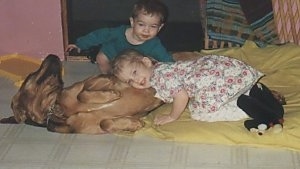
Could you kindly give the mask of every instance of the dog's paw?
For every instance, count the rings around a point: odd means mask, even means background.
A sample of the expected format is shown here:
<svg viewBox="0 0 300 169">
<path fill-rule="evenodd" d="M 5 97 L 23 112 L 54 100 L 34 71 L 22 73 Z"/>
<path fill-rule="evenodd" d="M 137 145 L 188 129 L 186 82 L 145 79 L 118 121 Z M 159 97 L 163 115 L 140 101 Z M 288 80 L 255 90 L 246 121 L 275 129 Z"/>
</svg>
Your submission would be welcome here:
<svg viewBox="0 0 300 169">
<path fill-rule="evenodd" d="M 126 117 L 122 118 L 108 119 L 102 121 L 100 124 L 101 129 L 109 133 L 113 133 L 123 131 L 127 131 L 134 132 L 142 128 L 145 124 L 142 120 L 134 118 Z"/>
</svg>

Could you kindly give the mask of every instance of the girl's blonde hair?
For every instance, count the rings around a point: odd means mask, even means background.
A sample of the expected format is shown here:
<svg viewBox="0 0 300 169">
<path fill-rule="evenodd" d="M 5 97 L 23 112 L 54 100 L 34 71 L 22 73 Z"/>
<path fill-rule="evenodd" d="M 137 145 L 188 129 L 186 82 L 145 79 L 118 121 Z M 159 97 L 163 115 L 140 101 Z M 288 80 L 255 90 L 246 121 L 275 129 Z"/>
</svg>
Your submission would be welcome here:
<svg viewBox="0 0 300 169">
<path fill-rule="evenodd" d="M 111 73 L 118 77 L 120 75 L 124 68 L 132 64 L 140 64 L 144 63 L 142 61 L 143 57 L 147 57 L 151 60 L 153 64 L 157 63 L 157 61 L 152 58 L 147 56 L 136 50 L 132 49 L 129 49 L 125 50 L 118 55 L 116 57 L 111 63 L 112 71 Z"/>
</svg>

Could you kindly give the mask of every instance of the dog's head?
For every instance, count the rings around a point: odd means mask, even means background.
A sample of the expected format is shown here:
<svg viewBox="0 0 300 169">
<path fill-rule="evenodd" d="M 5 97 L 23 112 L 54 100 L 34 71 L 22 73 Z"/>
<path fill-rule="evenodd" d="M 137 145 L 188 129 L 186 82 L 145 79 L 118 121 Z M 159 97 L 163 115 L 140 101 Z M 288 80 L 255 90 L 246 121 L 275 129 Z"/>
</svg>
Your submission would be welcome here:
<svg viewBox="0 0 300 169">
<path fill-rule="evenodd" d="M 11 107 L 14 113 L 14 116 L 17 122 L 22 122 L 28 119 L 39 124 L 44 124 L 47 117 L 48 108 L 54 104 L 57 96 L 61 91 L 63 87 L 62 72 L 62 64 L 58 56 L 50 54 L 43 61 L 41 65 L 38 70 L 28 75 L 17 93 L 13 98 L 11 103 Z"/>
</svg>

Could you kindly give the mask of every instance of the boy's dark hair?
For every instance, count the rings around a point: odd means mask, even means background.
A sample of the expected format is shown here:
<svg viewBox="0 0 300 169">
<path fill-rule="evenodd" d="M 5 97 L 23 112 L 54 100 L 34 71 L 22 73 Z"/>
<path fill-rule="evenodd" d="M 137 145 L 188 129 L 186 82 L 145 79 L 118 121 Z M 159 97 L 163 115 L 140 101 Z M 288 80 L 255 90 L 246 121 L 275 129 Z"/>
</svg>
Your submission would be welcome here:
<svg viewBox="0 0 300 169">
<path fill-rule="evenodd" d="M 146 14 L 155 15 L 159 16 L 161 24 L 167 23 L 166 22 L 168 18 L 168 8 L 164 3 L 159 0 L 138 0 L 134 5 L 132 12 L 132 16 L 133 18 L 137 17 L 137 15 L 141 13 L 141 12 Z"/>
</svg>

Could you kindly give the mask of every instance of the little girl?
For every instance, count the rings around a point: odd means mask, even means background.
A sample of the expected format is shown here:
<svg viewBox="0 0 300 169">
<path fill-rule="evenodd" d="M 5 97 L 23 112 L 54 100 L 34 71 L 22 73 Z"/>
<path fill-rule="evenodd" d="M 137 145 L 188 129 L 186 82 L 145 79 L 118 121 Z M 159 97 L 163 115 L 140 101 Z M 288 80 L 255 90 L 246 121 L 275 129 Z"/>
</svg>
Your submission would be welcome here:
<svg viewBox="0 0 300 169">
<path fill-rule="evenodd" d="M 155 116 L 154 123 L 157 125 L 163 125 L 174 121 L 180 117 L 187 105 L 191 113 L 191 117 L 196 120 L 212 122 L 217 121 L 234 121 L 252 117 L 253 119 L 245 122 L 247 129 L 256 128 L 261 123 L 265 124 L 269 127 L 273 124 L 278 124 L 282 127 L 283 110 L 282 106 L 274 97 L 269 89 L 262 84 L 257 82 L 263 75 L 262 73 L 241 61 L 229 57 L 212 55 L 202 57 L 196 60 L 188 61 L 181 61 L 165 63 L 155 61 L 151 58 L 145 56 L 135 50 L 127 50 L 122 53 L 113 61 L 112 66 L 113 74 L 123 81 L 136 88 L 142 89 L 152 87 L 156 90 L 156 97 L 168 103 L 173 102 L 172 108 L 170 113 L 166 115 Z"/>
</svg>

